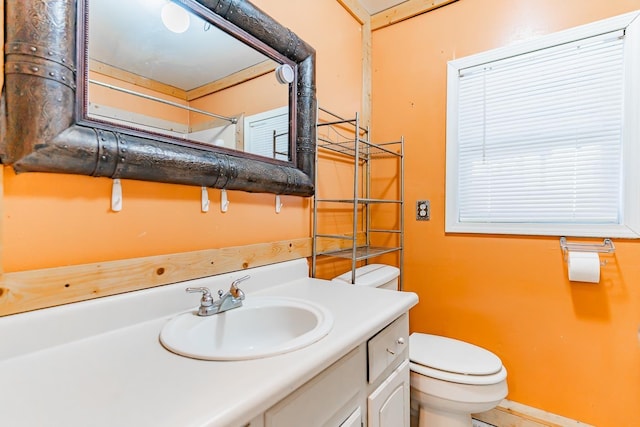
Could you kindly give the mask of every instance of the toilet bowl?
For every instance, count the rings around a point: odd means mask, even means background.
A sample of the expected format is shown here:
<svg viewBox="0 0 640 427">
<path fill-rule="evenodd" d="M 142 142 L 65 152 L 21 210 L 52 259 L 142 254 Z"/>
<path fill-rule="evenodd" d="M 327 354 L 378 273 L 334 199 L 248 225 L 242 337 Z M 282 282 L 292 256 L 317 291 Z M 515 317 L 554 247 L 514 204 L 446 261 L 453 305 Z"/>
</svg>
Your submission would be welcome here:
<svg viewBox="0 0 640 427">
<path fill-rule="evenodd" d="M 441 336 L 413 332 L 410 336 L 410 367 L 411 401 L 419 407 L 419 427 L 468 427 L 472 425 L 471 414 L 487 411 L 497 406 L 499 402 L 507 396 L 508 391 L 506 379 L 507 373 L 499 358 L 487 350 L 469 343 Z"/>
<path fill-rule="evenodd" d="M 507 373 L 501 361 L 496 355 L 485 349 L 469 343 L 446 337 L 421 333 L 412 333 L 410 337 L 409 348 L 410 370 L 410 391 L 412 407 L 417 407 L 419 412 L 418 427 L 472 427 L 471 414 L 487 411 L 497 406 L 499 402 L 507 396 L 508 390 L 506 379 Z M 366 286 L 397 290 L 399 271 L 397 267 L 380 264 L 371 264 L 356 269 L 355 285 Z M 350 271 L 332 280 L 336 282 L 351 283 L 352 275 Z"/>
</svg>

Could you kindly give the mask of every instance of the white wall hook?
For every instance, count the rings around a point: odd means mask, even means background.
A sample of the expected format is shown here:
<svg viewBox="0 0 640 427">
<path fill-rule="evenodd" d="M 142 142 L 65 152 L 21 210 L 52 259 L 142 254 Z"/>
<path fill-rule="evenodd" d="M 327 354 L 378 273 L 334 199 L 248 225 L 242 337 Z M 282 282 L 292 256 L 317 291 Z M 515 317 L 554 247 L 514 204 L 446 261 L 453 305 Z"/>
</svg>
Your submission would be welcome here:
<svg viewBox="0 0 640 427">
<path fill-rule="evenodd" d="M 207 188 L 203 186 L 202 188 L 201 186 L 201 211 L 203 212 L 207 212 L 209 211 L 210 201 L 208 196 L 208 192 Z"/>
<path fill-rule="evenodd" d="M 223 189 L 221 191 L 221 201 L 220 206 L 221 212 L 225 213 L 228 209 L 229 203 L 226 191 L 227 190 Z"/>
<path fill-rule="evenodd" d="M 122 190 L 121 183 L 120 179 L 114 179 L 112 184 L 111 205 L 111 210 L 115 212 L 120 212 L 122 209 Z"/>
<path fill-rule="evenodd" d="M 283 205 L 281 202 L 280 195 L 276 195 L 275 198 L 275 211 L 278 215 L 281 211 L 281 209 Z"/>
</svg>

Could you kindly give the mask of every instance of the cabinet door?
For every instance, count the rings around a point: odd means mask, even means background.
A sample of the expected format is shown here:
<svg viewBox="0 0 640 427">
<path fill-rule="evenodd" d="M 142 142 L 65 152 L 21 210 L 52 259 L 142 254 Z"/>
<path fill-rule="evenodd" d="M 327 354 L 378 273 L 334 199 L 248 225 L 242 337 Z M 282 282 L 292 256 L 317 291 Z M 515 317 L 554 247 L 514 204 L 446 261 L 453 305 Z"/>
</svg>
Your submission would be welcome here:
<svg viewBox="0 0 640 427">
<path fill-rule="evenodd" d="M 405 360 L 368 398 L 368 427 L 408 427 L 410 424 L 410 384 L 409 361 Z"/>
<path fill-rule="evenodd" d="M 265 412 L 265 427 L 337 427 L 359 407 L 363 388 L 366 383 L 366 357 L 363 344 L 355 349 L 297 390 Z"/>
</svg>

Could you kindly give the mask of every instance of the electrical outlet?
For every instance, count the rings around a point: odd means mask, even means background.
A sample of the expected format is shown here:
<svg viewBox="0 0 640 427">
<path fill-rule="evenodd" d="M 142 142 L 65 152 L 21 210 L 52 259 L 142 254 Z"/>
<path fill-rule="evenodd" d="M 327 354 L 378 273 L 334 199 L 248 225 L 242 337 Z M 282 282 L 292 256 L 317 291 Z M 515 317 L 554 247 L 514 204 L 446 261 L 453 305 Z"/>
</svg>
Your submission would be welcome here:
<svg viewBox="0 0 640 427">
<path fill-rule="evenodd" d="M 422 221 L 426 221 L 430 220 L 430 201 L 426 200 L 418 200 L 416 203 L 416 220 Z"/>
</svg>

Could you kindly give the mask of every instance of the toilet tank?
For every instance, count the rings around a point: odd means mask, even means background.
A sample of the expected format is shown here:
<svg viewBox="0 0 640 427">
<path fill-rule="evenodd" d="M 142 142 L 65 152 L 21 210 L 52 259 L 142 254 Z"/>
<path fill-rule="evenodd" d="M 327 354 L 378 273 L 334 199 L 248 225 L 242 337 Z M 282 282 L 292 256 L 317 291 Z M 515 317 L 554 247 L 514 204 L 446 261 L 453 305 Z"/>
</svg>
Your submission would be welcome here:
<svg viewBox="0 0 640 427">
<path fill-rule="evenodd" d="M 356 274 L 355 285 L 381 288 L 394 290 L 398 290 L 398 285 L 399 269 L 394 266 L 382 264 L 371 264 L 360 267 L 355 270 Z M 352 276 L 351 271 L 349 271 L 331 280 L 334 282 L 349 283 L 350 285 Z"/>
</svg>

